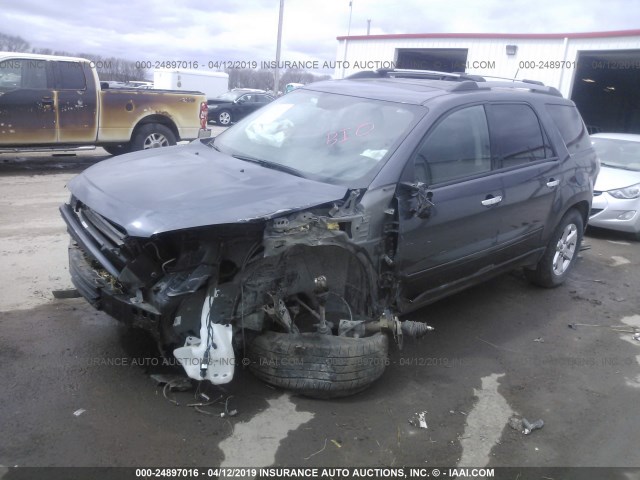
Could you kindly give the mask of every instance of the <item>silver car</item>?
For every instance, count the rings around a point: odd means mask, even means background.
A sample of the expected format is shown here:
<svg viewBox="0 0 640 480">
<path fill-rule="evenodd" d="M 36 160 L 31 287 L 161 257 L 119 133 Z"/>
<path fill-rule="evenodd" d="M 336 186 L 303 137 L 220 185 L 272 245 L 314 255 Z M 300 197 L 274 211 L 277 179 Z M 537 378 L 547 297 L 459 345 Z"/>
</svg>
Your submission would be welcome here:
<svg viewBox="0 0 640 480">
<path fill-rule="evenodd" d="M 636 134 L 608 133 L 591 134 L 592 143 L 601 162 L 601 169 L 596 181 L 594 189 L 594 196 L 588 225 L 631 233 L 640 241 L 640 135 Z"/>
</svg>

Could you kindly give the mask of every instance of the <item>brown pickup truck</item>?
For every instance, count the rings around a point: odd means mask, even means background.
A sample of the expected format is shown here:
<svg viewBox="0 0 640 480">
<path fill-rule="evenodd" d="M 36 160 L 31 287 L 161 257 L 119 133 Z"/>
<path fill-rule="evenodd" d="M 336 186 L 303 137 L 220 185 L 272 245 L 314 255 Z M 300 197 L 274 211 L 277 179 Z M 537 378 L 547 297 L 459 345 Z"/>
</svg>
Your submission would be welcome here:
<svg viewBox="0 0 640 480">
<path fill-rule="evenodd" d="M 139 89 L 109 89 L 106 83 L 101 84 L 93 64 L 88 59 L 7 52 L 0 52 L 0 150 L 29 150 L 45 148 L 71 148 L 90 145 L 101 146 L 113 154 L 172 145 L 181 140 L 190 140 L 211 135 L 206 128 L 207 108 L 205 95 L 197 92 Z"/>
</svg>

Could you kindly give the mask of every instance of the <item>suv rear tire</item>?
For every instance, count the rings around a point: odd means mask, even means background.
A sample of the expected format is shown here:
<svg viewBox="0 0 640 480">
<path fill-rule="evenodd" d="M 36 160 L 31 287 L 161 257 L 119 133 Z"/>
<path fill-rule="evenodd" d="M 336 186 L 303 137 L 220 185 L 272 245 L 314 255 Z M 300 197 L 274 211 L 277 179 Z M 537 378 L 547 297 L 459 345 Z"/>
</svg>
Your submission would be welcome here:
<svg viewBox="0 0 640 480">
<path fill-rule="evenodd" d="M 584 222 L 580 213 L 576 209 L 571 209 L 564 215 L 550 239 L 543 256 L 538 263 L 535 269 L 525 269 L 525 275 L 529 281 L 539 286 L 547 288 L 554 288 L 562 284 L 575 264 L 580 248 L 583 236 Z"/>
</svg>

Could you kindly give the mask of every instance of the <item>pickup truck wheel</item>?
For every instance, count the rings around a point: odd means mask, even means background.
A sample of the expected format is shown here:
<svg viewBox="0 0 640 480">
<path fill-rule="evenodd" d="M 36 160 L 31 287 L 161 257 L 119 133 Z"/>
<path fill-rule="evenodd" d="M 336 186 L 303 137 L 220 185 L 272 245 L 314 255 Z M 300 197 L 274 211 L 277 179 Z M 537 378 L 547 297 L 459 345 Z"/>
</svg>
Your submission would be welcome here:
<svg viewBox="0 0 640 480">
<path fill-rule="evenodd" d="M 231 116 L 230 112 L 226 110 L 223 110 L 218 113 L 217 119 L 217 123 L 220 125 L 229 125 L 231 122 Z"/>
<path fill-rule="evenodd" d="M 318 398 L 333 398 L 351 395 L 364 390 L 382 375 L 388 362 L 388 336 L 379 333 L 365 338 L 354 338 L 312 333 L 293 334 L 272 332 L 270 331 L 255 338 L 247 347 L 247 354 L 250 361 L 250 371 L 264 382 L 307 396 Z"/>
<path fill-rule="evenodd" d="M 132 141 L 132 149 L 133 151 L 170 146 L 176 144 L 176 139 L 172 131 L 166 126 L 158 124 L 149 124 L 141 127 L 135 135 Z"/>
<path fill-rule="evenodd" d="M 126 144 L 118 145 L 106 146 L 101 147 L 110 154 L 115 156 L 130 152 L 131 148 L 129 144 L 128 143 Z"/>
<path fill-rule="evenodd" d="M 572 209 L 565 214 L 551 237 L 544 254 L 534 270 L 525 269 L 525 276 L 534 284 L 547 288 L 553 288 L 562 284 L 575 263 L 579 252 L 583 236 L 583 218 L 577 210 Z"/>
</svg>

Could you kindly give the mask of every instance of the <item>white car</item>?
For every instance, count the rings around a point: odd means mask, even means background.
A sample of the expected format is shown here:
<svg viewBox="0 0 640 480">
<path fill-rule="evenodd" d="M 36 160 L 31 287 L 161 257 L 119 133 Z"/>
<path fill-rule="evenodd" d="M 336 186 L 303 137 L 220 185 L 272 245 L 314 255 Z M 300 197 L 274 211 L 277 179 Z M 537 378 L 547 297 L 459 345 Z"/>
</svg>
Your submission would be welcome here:
<svg viewBox="0 0 640 480">
<path fill-rule="evenodd" d="M 640 241 L 640 134 L 604 133 L 591 135 L 592 143 L 601 162 L 601 168 L 594 187 L 594 195 L 589 222 L 591 226 L 632 233 Z"/>
</svg>

